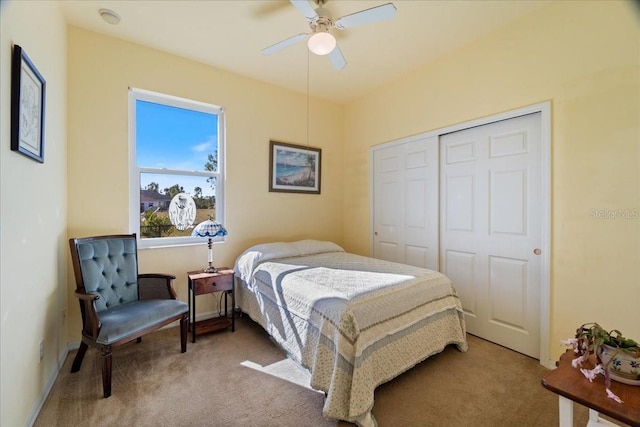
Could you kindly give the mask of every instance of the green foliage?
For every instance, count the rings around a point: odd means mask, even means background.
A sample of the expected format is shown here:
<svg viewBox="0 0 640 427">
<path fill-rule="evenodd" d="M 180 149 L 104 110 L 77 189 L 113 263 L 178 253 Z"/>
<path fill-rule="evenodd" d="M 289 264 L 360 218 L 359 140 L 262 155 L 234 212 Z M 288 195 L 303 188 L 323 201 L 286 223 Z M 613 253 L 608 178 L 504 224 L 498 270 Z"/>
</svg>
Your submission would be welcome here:
<svg viewBox="0 0 640 427">
<path fill-rule="evenodd" d="M 172 225 L 168 216 L 164 215 L 160 215 L 157 213 L 157 209 L 150 209 L 145 211 L 141 220 L 140 231 L 142 236 L 150 238 L 153 237 L 165 237 L 171 235 L 175 229 Z"/>
<path fill-rule="evenodd" d="M 208 154 L 207 163 L 205 163 L 204 167 L 205 171 L 216 172 L 218 168 L 217 151 L 217 150 L 212 154 L 212 153 Z"/>
<path fill-rule="evenodd" d="M 218 152 L 217 150 L 212 154 L 208 154 L 207 162 L 205 163 L 204 168 L 205 171 L 213 172 L 217 172 L 218 168 Z M 206 180 L 211 184 L 211 188 L 215 191 L 215 178 L 210 177 Z"/>
<path fill-rule="evenodd" d="M 197 185 L 194 189 L 194 199 L 203 197 L 202 196 L 202 188 L 198 186 Z"/>
<path fill-rule="evenodd" d="M 194 201 L 197 209 L 213 209 L 215 206 L 215 198 L 214 196 L 211 196 L 207 197 L 194 197 Z"/>
<path fill-rule="evenodd" d="M 180 193 L 184 192 L 184 188 L 178 184 L 174 184 L 174 185 L 170 187 L 163 190 L 165 195 L 172 199 L 174 196 Z"/>
<path fill-rule="evenodd" d="M 596 357 L 596 367 L 592 369 L 583 368 L 579 370 L 591 381 L 599 374 L 603 374 L 605 378 L 605 386 L 608 397 L 620 403 L 623 401 L 610 390 L 611 380 L 610 366 L 619 353 L 624 353 L 636 358 L 640 358 L 640 348 L 636 341 L 623 337 L 619 330 L 606 331 L 599 324 L 594 322 L 581 325 L 576 331 L 575 338 L 565 341 L 565 344 L 573 346 L 576 358 L 572 360 L 572 366 L 576 368 L 582 366 L 582 363 L 588 361 L 592 355 Z M 608 349 L 605 359 L 607 363 L 603 363 L 603 358 L 605 351 L 605 347 L 614 349 L 612 354 Z"/>
<path fill-rule="evenodd" d="M 575 337 L 577 341 L 577 348 L 582 353 L 594 353 L 599 360 L 603 350 L 602 348 L 605 344 L 636 357 L 640 357 L 640 345 L 634 340 L 625 338 L 619 330 L 606 331 L 599 324 L 594 322 L 581 325 L 577 330 Z"/>
<path fill-rule="evenodd" d="M 613 330 L 608 332 L 608 336 L 604 343 L 613 347 L 617 347 L 621 349 L 626 349 L 639 353 L 635 356 L 640 358 L 640 346 L 635 340 L 626 338 L 623 336 L 619 330 Z"/>
</svg>

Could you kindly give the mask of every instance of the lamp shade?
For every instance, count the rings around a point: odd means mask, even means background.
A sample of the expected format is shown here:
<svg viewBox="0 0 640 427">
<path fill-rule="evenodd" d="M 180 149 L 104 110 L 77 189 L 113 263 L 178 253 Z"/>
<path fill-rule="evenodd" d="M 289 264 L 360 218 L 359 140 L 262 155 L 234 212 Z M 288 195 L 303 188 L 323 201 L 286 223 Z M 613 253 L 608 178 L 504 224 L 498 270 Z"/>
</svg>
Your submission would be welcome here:
<svg viewBox="0 0 640 427">
<path fill-rule="evenodd" d="M 210 219 L 209 219 L 198 224 L 193 230 L 191 235 L 199 237 L 210 237 L 225 236 L 228 234 L 226 230 L 223 225 Z"/>
<path fill-rule="evenodd" d="M 208 266 L 202 271 L 209 273 L 216 273 L 217 269 L 213 265 L 213 257 L 212 238 L 219 236 L 227 236 L 227 231 L 223 225 L 210 219 L 208 219 L 198 224 L 193 230 L 191 235 L 198 237 L 208 237 Z"/>
<path fill-rule="evenodd" d="M 310 51 L 317 55 L 327 55 L 335 49 L 336 45 L 336 41 L 335 37 L 331 34 L 327 32 L 317 32 L 310 37 L 308 41 L 308 47 Z"/>
</svg>

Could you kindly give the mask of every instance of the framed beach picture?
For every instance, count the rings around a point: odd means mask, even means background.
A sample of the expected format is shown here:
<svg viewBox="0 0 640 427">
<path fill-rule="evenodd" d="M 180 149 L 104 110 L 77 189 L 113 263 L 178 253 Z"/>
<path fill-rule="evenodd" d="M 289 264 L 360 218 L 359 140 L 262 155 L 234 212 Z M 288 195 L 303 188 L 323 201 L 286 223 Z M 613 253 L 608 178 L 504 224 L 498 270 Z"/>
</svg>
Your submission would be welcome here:
<svg viewBox="0 0 640 427">
<path fill-rule="evenodd" d="M 13 50 L 11 84 L 11 150 L 16 151 L 39 162 L 44 164 L 44 123 L 46 82 L 35 66 L 20 46 L 14 45 Z"/>
<path fill-rule="evenodd" d="M 321 184 L 321 149 L 285 143 L 274 141 L 270 141 L 270 173 L 269 192 L 286 192 L 320 194 Z"/>
</svg>

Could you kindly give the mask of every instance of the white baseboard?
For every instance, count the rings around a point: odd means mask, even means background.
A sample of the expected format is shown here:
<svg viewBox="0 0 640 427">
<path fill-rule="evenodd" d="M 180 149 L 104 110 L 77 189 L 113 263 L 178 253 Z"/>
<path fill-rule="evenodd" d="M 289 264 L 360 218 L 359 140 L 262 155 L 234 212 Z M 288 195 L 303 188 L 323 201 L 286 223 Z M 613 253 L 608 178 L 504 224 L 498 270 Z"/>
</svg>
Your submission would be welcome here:
<svg viewBox="0 0 640 427">
<path fill-rule="evenodd" d="M 68 342 L 65 352 L 59 360 L 58 359 L 57 367 L 48 379 L 43 389 L 40 397 L 34 406 L 25 424 L 26 427 L 31 427 L 35 422 L 60 372 L 69 353 L 78 349 L 81 341 Z M 210 312 L 202 313 L 196 315 L 196 321 L 206 320 L 215 317 L 219 317 L 219 313 L 215 310 Z M 179 321 L 175 321 L 159 329 L 164 329 L 174 327 L 179 325 Z"/>
<path fill-rule="evenodd" d="M 40 397 L 32 409 L 25 423 L 25 427 L 31 427 L 35 422 L 50 392 L 53 387 L 61 369 L 62 369 L 70 350 L 70 344 L 68 344 L 67 347 L 58 361 L 56 369 L 52 373 L 49 377 L 43 389 Z M 79 348 L 79 342 L 78 345 Z"/>
<path fill-rule="evenodd" d="M 556 362 L 558 361 L 549 359 L 550 360 L 547 360 L 546 364 L 543 364 L 541 360 L 541 362 L 546 368 L 552 370 L 556 368 Z"/>
</svg>

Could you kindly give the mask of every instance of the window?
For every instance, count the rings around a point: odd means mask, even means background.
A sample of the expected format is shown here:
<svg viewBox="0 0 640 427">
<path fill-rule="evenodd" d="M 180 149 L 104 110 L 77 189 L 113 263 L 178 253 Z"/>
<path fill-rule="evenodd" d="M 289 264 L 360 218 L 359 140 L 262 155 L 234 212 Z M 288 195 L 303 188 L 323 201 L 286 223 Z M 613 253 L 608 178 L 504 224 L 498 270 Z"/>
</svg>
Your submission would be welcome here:
<svg viewBox="0 0 640 427">
<path fill-rule="evenodd" d="M 210 217 L 224 225 L 224 120 L 223 109 L 217 106 L 137 89 L 129 89 L 130 154 L 130 229 L 137 234 L 140 248 L 202 243 L 203 239 L 190 236 L 194 226 Z M 183 224 L 191 221 L 176 221 L 173 205 L 183 206 L 186 201 L 192 215 L 195 210 L 194 222 L 185 228 Z"/>
</svg>

